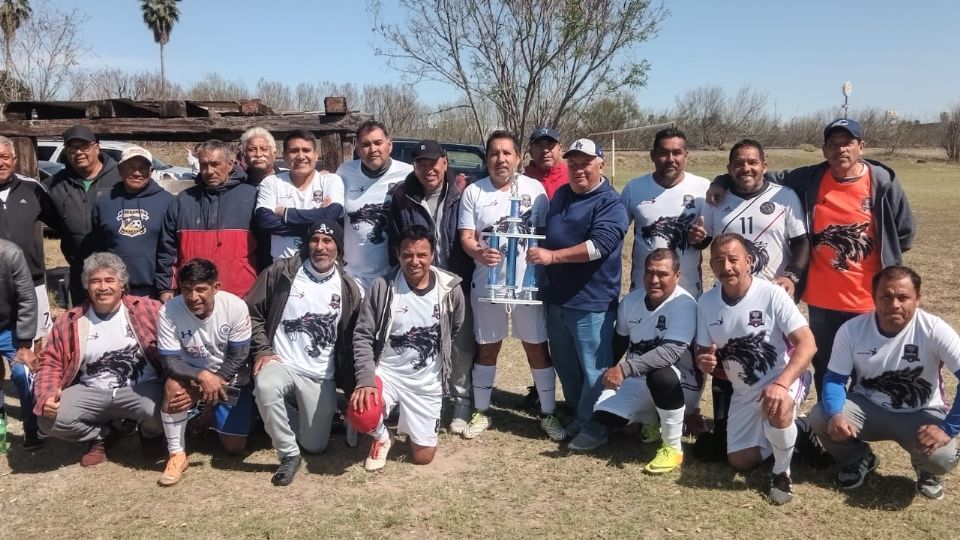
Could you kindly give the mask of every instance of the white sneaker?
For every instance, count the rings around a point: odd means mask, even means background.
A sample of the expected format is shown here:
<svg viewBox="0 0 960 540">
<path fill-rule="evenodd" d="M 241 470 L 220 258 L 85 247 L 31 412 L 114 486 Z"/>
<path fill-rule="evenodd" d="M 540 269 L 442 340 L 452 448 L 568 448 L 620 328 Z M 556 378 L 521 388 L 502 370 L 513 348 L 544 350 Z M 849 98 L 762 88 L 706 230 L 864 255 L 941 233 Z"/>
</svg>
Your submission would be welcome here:
<svg viewBox="0 0 960 540">
<path fill-rule="evenodd" d="M 472 439 L 476 437 L 491 426 L 492 423 L 490 417 L 485 412 L 475 411 L 472 415 L 470 420 L 461 434 L 464 439 Z"/>
<path fill-rule="evenodd" d="M 383 469 L 385 467 L 387 456 L 392 445 L 392 438 L 387 438 L 384 442 L 377 439 L 372 442 L 369 456 L 365 459 L 364 466 L 365 470 L 372 472 Z"/>
<path fill-rule="evenodd" d="M 469 406 L 465 407 L 458 404 L 454 410 L 454 417 L 449 426 L 449 432 L 453 434 L 462 435 L 465 429 L 467 428 L 470 416 Z"/>
</svg>

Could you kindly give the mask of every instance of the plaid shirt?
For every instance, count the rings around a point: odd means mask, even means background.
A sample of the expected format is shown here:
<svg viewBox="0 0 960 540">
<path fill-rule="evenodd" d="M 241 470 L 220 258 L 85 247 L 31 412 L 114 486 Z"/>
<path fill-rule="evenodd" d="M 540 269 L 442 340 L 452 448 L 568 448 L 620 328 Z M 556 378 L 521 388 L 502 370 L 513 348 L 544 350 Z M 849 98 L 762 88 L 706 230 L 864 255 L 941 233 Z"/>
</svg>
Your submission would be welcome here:
<svg viewBox="0 0 960 540">
<path fill-rule="evenodd" d="M 72 385 L 80 369 L 82 351 L 80 345 L 79 320 L 84 317 L 90 306 L 89 300 L 59 317 L 54 323 L 47 343 L 38 358 L 38 366 L 34 383 L 34 392 L 36 400 L 34 411 L 38 416 L 42 415 L 43 404 L 58 391 Z M 157 343 L 157 325 L 161 303 L 152 299 L 128 295 L 124 295 L 121 300 L 127 309 L 129 319 L 135 335 L 146 357 L 159 373 L 163 373 Z"/>
</svg>

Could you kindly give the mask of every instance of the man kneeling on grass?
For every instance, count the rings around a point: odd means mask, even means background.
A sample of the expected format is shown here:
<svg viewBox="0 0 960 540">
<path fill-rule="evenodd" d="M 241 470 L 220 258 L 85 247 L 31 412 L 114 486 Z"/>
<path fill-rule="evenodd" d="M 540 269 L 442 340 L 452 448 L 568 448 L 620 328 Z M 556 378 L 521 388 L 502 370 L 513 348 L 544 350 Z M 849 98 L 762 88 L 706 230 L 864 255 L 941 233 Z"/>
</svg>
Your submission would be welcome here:
<svg viewBox="0 0 960 540">
<path fill-rule="evenodd" d="M 240 453 L 245 446 L 252 418 L 253 401 L 248 358 L 251 334 L 251 322 L 246 304 L 237 296 L 222 290 L 217 268 L 211 261 L 197 258 L 189 261 L 181 267 L 177 275 L 181 294 L 165 304 L 161 310 L 158 328 L 158 345 L 169 376 L 166 382 L 161 415 L 170 458 L 158 482 L 162 486 L 170 486 L 179 482 L 188 465 L 184 437 L 187 423 L 192 412 L 212 408 L 213 428 L 219 433 L 222 447 L 229 453 Z"/>
<path fill-rule="evenodd" d="M 123 294 L 128 280 L 127 268 L 119 257 L 109 253 L 94 253 L 84 261 L 81 278 L 88 300 L 57 318 L 46 346 L 40 354 L 34 386 L 35 408 L 41 431 L 54 438 L 89 443 L 80 463 L 84 467 L 96 466 L 106 461 L 106 444 L 113 420 L 131 419 L 140 423 L 141 435 L 159 437 L 161 430 L 159 403 L 163 395 L 160 358 L 157 349 L 157 319 L 161 304 L 155 300 Z"/>
<path fill-rule="evenodd" d="M 916 490 L 928 499 L 942 499 L 944 492 L 942 477 L 958 464 L 957 436 L 960 431 L 960 399 L 955 398 L 949 412 L 944 402 L 942 366 L 960 377 L 960 337 L 945 321 L 919 308 L 921 279 L 915 271 L 903 266 L 888 266 L 873 277 L 872 286 L 875 310 L 856 317 L 843 324 L 838 331 L 824 379 L 823 400 L 811 411 L 810 422 L 826 449 L 842 465 L 836 480 L 842 489 L 855 489 L 863 483 L 867 474 L 878 466 L 878 460 L 866 441 L 893 440 L 909 453 L 917 477 Z M 847 383 L 852 374 L 854 379 L 848 391 Z"/>
<path fill-rule="evenodd" d="M 392 441 L 384 421 L 395 406 L 399 407 L 399 431 L 408 434 L 411 445 L 412 462 L 419 464 L 431 463 L 435 455 L 443 394 L 449 378 L 452 340 L 461 329 L 464 317 L 464 298 L 458 276 L 431 266 L 435 254 L 436 236 L 426 227 L 414 225 L 401 233 L 398 251 L 400 268 L 374 281 L 361 309 L 355 333 L 355 349 L 357 388 L 351 396 L 348 418 L 358 431 L 367 431 L 374 437 L 369 456 L 363 465 L 367 471 L 383 469 Z"/>
</svg>

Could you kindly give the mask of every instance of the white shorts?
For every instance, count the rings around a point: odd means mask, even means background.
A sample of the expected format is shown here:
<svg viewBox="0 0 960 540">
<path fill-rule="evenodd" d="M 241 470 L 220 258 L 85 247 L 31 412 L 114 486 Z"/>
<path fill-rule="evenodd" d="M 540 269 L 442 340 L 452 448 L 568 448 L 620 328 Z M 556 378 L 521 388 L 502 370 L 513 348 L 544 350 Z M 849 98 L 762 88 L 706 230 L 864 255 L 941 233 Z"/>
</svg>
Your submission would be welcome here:
<svg viewBox="0 0 960 540">
<path fill-rule="evenodd" d="M 547 342 L 547 334 L 545 309 L 543 305 L 511 305 L 511 313 L 507 313 L 507 305 L 480 301 L 476 296 L 471 295 L 471 306 L 473 310 L 474 332 L 478 344 L 486 344 L 499 342 L 511 336 L 527 343 L 537 344 Z M 511 330 L 508 334 L 508 318 Z"/>
<path fill-rule="evenodd" d="M 645 376 L 626 377 L 618 390 L 604 389 L 594 406 L 594 412 L 605 411 L 627 419 L 629 424 L 637 423 L 644 424 L 651 424 L 657 420 L 658 413 L 650 391 L 647 385 Z M 674 365 L 673 370 L 678 371 Z"/>
<path fill-rule="evenodd" d="M 442 404 L 442 393 L 431 395 L 417 394 L 405 388 L 390 375 L 378 372 L 382 385 L 383 408 L 384 420 L 389 416 L 394 407 L 399 407 L 398 432 L 407 434 L 411 442 L 424 447 L 433 447 L 437 446 Z"/>
<path fill-rule="evenodd" d="M 739 395 L 736 391 L 731 398 L 729 413 L 727 433 L 727 454 L 757 446 L 765 456 L 770 453 L 770 445 L 765 436 L 763 427 L 764 419 L 759 398 L 760 394 L 766 386 L 762 386 L 753 391 Z M 795 403 L 794 417 L 797 409 L 806 397 L 812 377 L 810 372 L 805 372 L 790 387 L 789 392 Z"/>
<path fill-rule="evenodd" d="M 44 284 L 35 286 L 35 292 L 37 297 L 38 305 L 37 313 L 38 317 L 38 322 L 36 338 L 45 338 L 48 334 L 49 330 L 52 326 L 52 319 L 48 293 Z"/>
</svg>

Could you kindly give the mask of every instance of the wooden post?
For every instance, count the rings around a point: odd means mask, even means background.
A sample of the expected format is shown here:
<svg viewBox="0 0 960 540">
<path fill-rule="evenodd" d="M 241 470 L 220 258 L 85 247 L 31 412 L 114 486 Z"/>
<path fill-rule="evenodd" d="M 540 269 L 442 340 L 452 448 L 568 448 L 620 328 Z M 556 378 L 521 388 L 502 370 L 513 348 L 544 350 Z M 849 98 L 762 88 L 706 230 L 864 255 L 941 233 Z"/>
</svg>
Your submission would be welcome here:
<svg viewBox="0 0 960 540">
<path fill-rule="evenodd" d="M 15 150 L 18 160 L 17 173 L 35 179 L 39 179 L 38 172 L 38 166 L 36 154 L 36 137 L 10 137 L 15 146 Z"/>
<path fill-rule="evenodd" d="M 339 133 L 334 132 L 332 133 L 325 133 L 318 138 L 322 168 L 332 173 L 336 171 L 339 166 L 343 161 L 341 141 Z"/>
</svg>

